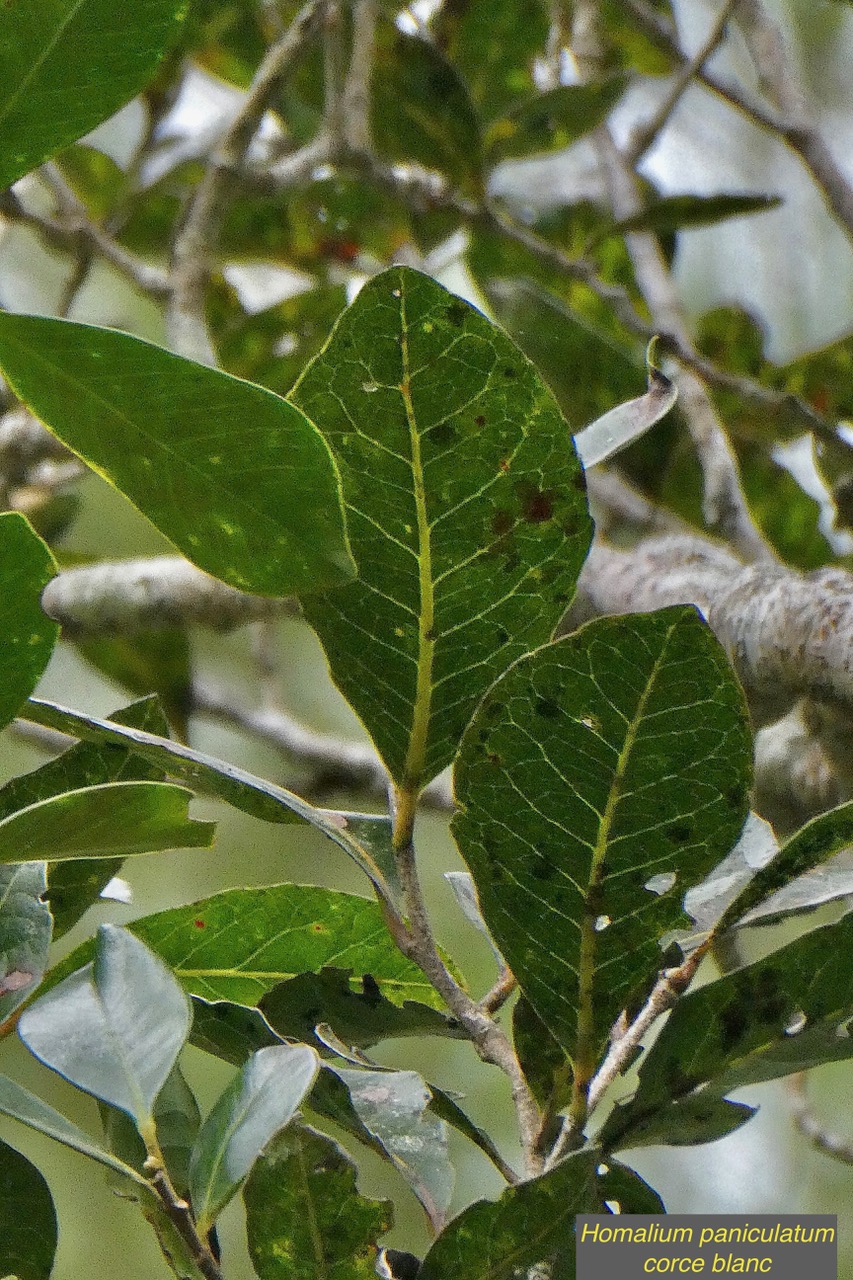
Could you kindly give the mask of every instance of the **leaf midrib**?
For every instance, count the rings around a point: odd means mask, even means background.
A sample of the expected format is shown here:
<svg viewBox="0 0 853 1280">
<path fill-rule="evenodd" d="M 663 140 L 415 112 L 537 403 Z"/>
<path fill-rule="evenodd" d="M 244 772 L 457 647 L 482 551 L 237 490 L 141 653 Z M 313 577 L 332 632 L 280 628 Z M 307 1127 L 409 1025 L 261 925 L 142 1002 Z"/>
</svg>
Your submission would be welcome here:
<svg viewBox="0 0 853 1280">
<path fill-rule="evenodd" d="M 425 767 L 433 685 L 435 593 L 432 571 L 431 529 L 428 517 L 419 432 L 411 396 L 410 367 L 405 300 L 405 284 L 401 283 L 400 303 L 401 325 L 401 349 L 403 372 L 400 388 L 405 407 L 410 439 L 411 465 L 417 522 L 419 590 L 418 649 L 416 687 L 412 723 L 402 782 L 405 790 L 416 791 L 421 782 Z"/>
<path fill-rule="evenodd" d="M 584 1080 L 590 1076 L 595 1064 L 596 1047 L 593 991 L 596 968 L 597 934 L 595 928 L 595 918 L 587 908 L 590 895 L 600 882 L 600 874 L 608 846 L 609 837 L 622 792 L 621 785 L 628 767 L 648 701 L 666 657 L 669 641 L 676 626 L 671 626 L 666 633 L 627 728 L 608 795 L 591 860 L 580 937 L 578 973 L 578 1005 L 576 1051 L 573 1063 L 576 1079 Z"/>
</svg>

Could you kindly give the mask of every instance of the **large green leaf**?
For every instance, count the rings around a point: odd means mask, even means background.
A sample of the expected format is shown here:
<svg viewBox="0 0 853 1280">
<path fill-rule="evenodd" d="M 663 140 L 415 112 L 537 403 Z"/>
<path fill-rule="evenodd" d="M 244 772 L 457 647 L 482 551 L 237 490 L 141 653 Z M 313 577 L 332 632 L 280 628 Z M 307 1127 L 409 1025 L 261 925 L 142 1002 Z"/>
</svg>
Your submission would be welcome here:
<svg viewBox="0 0 853 1280">
<path fill-rule="evenodd" d="M 44 898 L 46 890 L 46 868 L 44 862 L 27 862 L 16 866 L 0 866 L 0 1024 L 6 1021 L 38 985 L 46 967 L 52 931 L 51 912 Z"/>
<path fill-rule="evenodd" d="M 117 487 L 196 565 L 239 589 L 274 596 L 332 586 L 352 576 L 354 568 L 347 546 L 335 465 L 319 433 L 294 406 L 262 388 L 182 358 L 127 334 L 56 319 L 0 313 L 0 367 L 19 397 L 65 443 Z"/>
<path fill-rule="evenodd" d="M 186 788 L 160 782 L 134 781 L 110 783 L 69 792 L 37 802 L 0 821 L 0 863 L 19 863 L 37 859 L 62 860 L 74 858 L 119 857 L 168 849 L 197 847 L 210 848 L 216 824 L 190 820 L 187 811 L 193 793 Z"/>
<path fill-rule="evenodd" d="M 601 1141 L 611 1149 L 644 1145 L 647 1140 L 677 1144 L 683 1131 L 680 1119 L 685 1100 L 700 1099 L 709 1106 L 735 1088 L 776 1078 L 853 1056 L 853 975 L 849 960 L 853 943 L 853 915 L 805 935 L 757 963 L 730 974 L 685 996 L 677 1005 L 641 1066 L 637 1092 L 630 1102 L 613 1110 L 600 1135 Z"/>
<path fill-rule="evenodd" d="M 391 846 L 389 820 L 381 815 L 342 814 L 316 808 L 293 793 L 237 767 L 155 734 L 70 710 L 51 703 L 31 699 L 27 706 L 26 717 L 36 722 L 96 743 L 112 743 L 131 748 L 133 752 L 203 792 L 211 793 L 237 808 L 265 821 L 284 822 L 302 819 L 321 831 L 348 854 L 368 876 L 386 900 L 398 897 L 398 890 Z"/>
<path fill-rule="evenodd" d="M 82 1154 L 147 1188 L 148 1182 L 131 1167 L 107 1151 L 61 1114 L 16 1082 L 0 1074 L 0 1112 Z"/>
<path fill-rule="evenodd" d="M 303 1125 L 294 1124 L 273 1140 L 257 1161 L 244 1189 L 249 1249 L 254 1268 L 262 1280 L 375 1280 L 376 1240 L 393 1225 L 391 1202 L 367 1199 L 357 1191 L 357 1168 L 335 1141 Z"/>
<path fill-rule="evenodd" d="M 239 1189 L 260 1153 L 274 1135 L 290 1121 L 314 1081 L 319 1062 L 314 1050 L 304 1045 L 281 1045 L 260 1050 L 253 1056 L 223 1093 L 202 1126 L 190 1162 L 189 1187 L 199 1232 L 203 1237 L 209 1231 L 219 1213 Z"/>
<path fill-rule="evenodd" d="M 105 0 L 11 0 L 0 10 L 0 188 L 5 187 L 107 118 L 147 84 L 168 45 L 175 38 L 188 7 L 187 0 L 140 0 L 124 10 Z"/>
<path fill-rule="evenodd" d="M 59 634 L 59 627 L 43 613 L 40 602 L 42 590 L 57 570 L 51 553 L 23 516 L 17 513 L 6 512 L 0 515 L 0 728 L 9 723 L 35 687 L 47 664 Z"/>
<path fill-rule="evenodd" d="M 412 791 L 448 764 L 479 696 L 512 659 L 550 635 L 571 597 L 591 536 L 582 476 L 566 426 L 551 395 L 520 351 L 480 313 L 427 277 L 406 268 L 393 268 L 369 282 L 339 321 L 329 341 L 294 389 L 293 398 L 323 430 L 340 465 L 349 530 L 360 573 L 356 583 L 304 602 L 307 616 L 324 644 L 334 678 L 366 724 L 396 782 Z"/>
<path fill-rule="evenodd" d="M 189 1034 L 191 1015 L 189 1001 L 165 965 L 135 937 L 113 925 L 100 926 L 94 963 L 70 976 L 25 1011 L 18 1024 L 22 1040 L 40 1060 L 88 1093 L 128 1113 L 142 1130 L 151 1125 L 154 1102 Z"/>
<path fill-rule="evenodd" d="M 20 1280 L 48 1280 L 52 1270 L 58 1238 L 56 1214 L 48 1185 L 39 1170 L 14 1148 L 0 1141 L 0 1271 L 5 1276 L 13 1276 Z"/>
<path fill-rule="evenodd" d="M 603 122 L 624 91 L 626 82 L 621 76 L 602 82 L 557 87 L 549 91 L 535 94 L 514 105 L 505 115 L 491 121 L 484 138 L 490 163 L 510 158 L 567 147 Z"/>
<path fill-rule="evenodd" d="M 361 897 L 312 886 L 285 884 L 261 888 L 228 890 L 198 902 L 157 913 L 133 922 L 128 928 L 163 959 L 187 991 L 208 1001 L 227 1001 L 252 1006 L 279 984 L 307 972 L 315 973 L 330 965 L 348 967 L 360 975 L 368 974 L 379 995 L 399 1006 L 415 1000 L 439 1010 L 443 1004 L 419 968 L 401 955 L 393 943 L 377 903 Z M 354 977 L 350 988 L 355 995 L 362 984 Z"/>
<path fill-rule="evenodd" d="M 599 620 L 517 662 L 484 698 L 465 736 L 455 772 L 460 811 L 454 821 L 455 834 L 476 881 L 485 920 L 534 1009 L 575 1060 L 575 1073 L 587 1078 L 618 1013 L 639 998 L 661 963 L 661 937 L 686 922 L 681 899 L 732 848 L 745 820 L 751 769 L 751 740 L 744 698 L 720 646 L 693 608 L 677 607 L 651 614 Z"/>
<path fill-rule="evenodd" d="M 383 986 L 370 971 L 359 978 L 350 968 L 326 967 L 316 973 L 308 972 L 278 984 L 261 1001 L 260 1008 L 272 1028 L 283 1038 L 312 1041 L 318 1024 L 329 1027 L 346 1047 L 368 1048 L 383 1038 L 431 1035 L 467 1038 L 460 1024 L 424 1003 L 406 999 L 401 1005 L 391 1002 L 383 992 Z M 435 1002 L 435 993 L 423 992 L 425 997 Z"/>
<path fill-rule="evenodd" d="M 575 1153 L 543 1176 L 507 1189 L 497 1201 L 478 1201 L 468 1207 L 448 1225 L 426 1254 L 418 1280 L 448 1280 L 455 1276 L 465 1276 L 467 1280 L 520 1280 L 545 1268 L 552 1280 L 572 1280 L 575 1275 L 575 1215 L 581 1213 L 609 1213 L 605 1201 L 616 1198 L 605 1176 L 597 1173 L 602 1153 L 595 1149 Z M 626 1189 L 632 1181 L 643 1183 L 636 1174 L 624 1169 Z M 646 1206 L 642 1212 L 655 1211 Z"/>
</svg>

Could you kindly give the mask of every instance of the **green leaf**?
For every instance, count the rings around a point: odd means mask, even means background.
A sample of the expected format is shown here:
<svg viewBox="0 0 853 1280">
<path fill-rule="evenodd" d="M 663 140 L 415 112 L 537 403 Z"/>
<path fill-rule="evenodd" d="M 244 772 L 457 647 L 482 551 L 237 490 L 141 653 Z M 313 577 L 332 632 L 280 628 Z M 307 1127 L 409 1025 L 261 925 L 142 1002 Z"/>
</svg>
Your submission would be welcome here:
<svg viewBox="0 0 853 1280">
<path fill-rule="evenodd" d="M 853 915 L 799 938 L 761 961 L 730 974 L 681 998 L 641 1065 L 637 1092 L 630 1102 L 613 1110 L 599 1137 L 608 1148 L 619 1149 L 645 1144 L 647 1131 L 654 1142 L 678 1142 L 682 1099 L 698 1097 L 709 1105 L 736 1088 L 773 1079 L 853 1056 L 853 980 L 849 959 L 853 938 Z"/>
<path fill-rule="evenodd" d="M 476 701 L 509 661 L 549 636 L 570 600 L 591 533 L 580 470 L 554 399 L 518 349 L 480 313 L 427 277 L 405 268 L 393 268 L 369 282 L 339 321 L 327 345 L 294 388 L 293 398 L 323 430 L 340 465 L 349 530 L 361 577 L 354 584 L 304 601 L 306 615 L 324 643 L 334 679 L 367 725 L 394 780 L 412 792 L 450 762 Z"/>
<path fill-rule="evenodd" d="M 623 234 L 643 230 L 665 235 L 680 230 L 714 225 L 728 219 L 768 211 L 778 207 L 784 202 L 779 196 L 727 194 L 722 193 L 709 196 L 683 194 L 658 198 L 640 213 L 614 223 L 603 234 Z"/>
<path fill-rule="evenodd" d="M 188 1036 L 191 1016 L 188 999 L 164 964 L 131 934 L 112 925 L 102 925 L 98 931 L 95 961 L 62 982 L 25 1011 L 19 1022 L 20 1037 L 35 1056 L 84 1091 L 129 1113 L 142 1132 L 151 1122 L 154 1102 Z"/>
<path fill-rule="evenodd" d="M 573 1058 L 576 1073 L 586 1077 L 605 1044 L 614 1019 L 641 996 L 661 962 L 660 938 L 685 921 L 681 903 L 686 889 L 700 880 L 734 844 L 745 820 L 751 769 L 751 741 L 744 699 L 721 647 L 693 608 L 677 607 L 645 615 L 599 620 L 517 662 L 484 698 L 465 736 L 456 767 L 456 792 L 461 808 L 454 821 L 455 834 L 476 881 L 485 920 L 534 1009 Z"/>
<path fill-rule="evenodd" d="M 3 140 L 0 186 L 4 188 L 90 130 L 137 94 L 152 76 L 165 50 L 177 35 L 188 7 L 186 0 L 147 0 L 123 10 L 104 0 L 41 0 L 35 5 L 16 1 L 3 7 L 0 28 L 0 131 Z"/>
<path fill-rule="evenodd" d="M 410 1036 L 436 1035 L 455 1038 L 466 1038 L 466 1034 L 458 1023 L 426 1004 L 407 999 L 400 1005 L 390 1002 L 382 988 L 389 987 L 392 995 L 399 999 L 399 987 L 395 991 L 393 983 L 379 981 L 373 972 L 365 972 L 359 981 L 350 968 L 325 967 L 316 972 L 303 973 L 274 987 L 261 1001 L 260 1008 L 274 1031 L 283 1038 L 314 1041 L 314 1031 L 318 1024 L 327 1024 L 347 1047 L 367 1048 L 381 1039 Z M 435 995 L 424 990 L 423 995 L 435 1003 Z M 364 971 L 365 963 L 359 959 L 359 971 Z"/>
<path fill-rule="evenodd" d="M 382 815 L 344 814 L 317 809 L 293 793 L 255 776 L 240 768 L 160 736 L 67 709 L 54 704 L 31 699 L 27 706 L 27 717 L 36 722 L 90 741 L 125 746 L 171 775 L 179 777 L 201 791 L 211 793 L 237 808 L 265 821 L 280 822 L 302 819 L 321 831 L 348 854 L 368 876 L 386 900 L 393 901 L 399 897 L 391 845 L 389 820 Z"/>
<path fill-rule="evenodd" d="M 294 406 L 262 388 L 182 358 L 127 334 L 56 319 L 0 313 L 0 366 L 14 390 L 55 435 L 126 495 L 182 553 L 204 570 L 242 590 L 275 596 L 336 585 L 352 576 L 354 567 L 347 548 L 335 465 L 319 433 Z"/>
<path fill-rule="evenodd" d="M 481 235 L 473 240 L 468 256 L 468 262 L 496 317 L 533 362 L 554 393 L 572 431 L 577 433 L 587 424 L 636 394 L 642 376 L 640 356 L 629 340 L 617 340 L 594 316 L 590 317 L 582 303 L 575 307 L 525 276 L 503 274 L 503 268 L 518 264 L 504 263 L 491 253 L 492 245 Z M 578 378 L 577 369 L 596 368 L 596 378 Z"/>
<path fill-rule="evenodd" d="M 430 1007 L 430 1014 L 444 1005 L 415 963 L 404 958 L 394 944 L 376 902 L 354 895 L 311 886 L 285 884 L 254 889 L 231 889 L 199 901 L 136 920 L 128 927 L 169 966 L 186 991 L 209 1001 L 224 1001 L 253 1006 L 280 984 L 305 973 L 318 973 L 330 964 L 369 976 L 371 991 L 378 993 L 378 1004 L 388 1001 L 399 1008 L 414 1000 Z M 354 977 L 349 985 L 357 1008 L 361 981 Z M 444 1025 L 445 1019 L 434 1016 L 435 1025 Z"/>
<path fill-rule="evenodd" d="M 259 1050 L 249 1061 L 221 1096 L 202 1126 L 192 1154 L 189 1173 L 190 1192 L 199 1233 L 205 1237 L 219 1213 L 239 1189 L 260 1153 L 274 1135 L 290 1121 L 314 1081 L 319 1063 L 316 1053 L 305 1045 L 282 1045 Z"/>
<path fill-rule="evenodd" d="M 655 39 L 654 34 L 650 33 L 641 16 L 635 17 L 622 0 L 601 0 L 599 7 L 604 36 L 604 44 L 607 51 L 606 67 L 631 70 L 646 75 L 665 74 L 673 69 L 673 55 Z M 675 21 L 670 0 L 647 0 L 646 8 L 666 20 L 671 29 L 675 31 Z"/>
<path fill-rule="evenodd" d="M 281 1043 L 280 1039 L 272 1030 L 260 1010 L 224 1001 L 211 1003 L 193 995 L 191 999 L 194 1015 L 190 1042 L 201 1050 L 236 1066 L 242 1066 L 257 1050 Z"/>
<path fill-rule="evenodd" d="M 577 1213 L 606 1213 L 605 1194 L 596 1173 L 602 1154 L 594 1149 L 573 1154 L 545 1175 L 507 1189 L 497 1201 L 478 1201 L 468 1207 L 447 1226 L 426 1254 L 418 1280 L 447 1280 L 453 1276 L 465 1276 L 467 1280 L 514 1280 L 530 1274 L 533 1268 L 547 1267 L 553 1280 L 571 1280 L 574 1276 L 574 1220 Z"/>
<path fill-rule="evenodd" d="M 491 121 L 485 135 L 485 144 L 489 163 L 494 164 L 505 159 L 565 148 L 593 130 L 604 121 L 625 90 L 626 82 L 622 76 L 600 82 L 559 87 L 533 95 L 516 104 L 504 115 Z"/>
<path fill-rule="evenodd" d="M 139 780 L 162 780 L 163 774 L 123 746 L 78 743 L 33 771 L 12 779 L 0 789 L 0 818 L 5 818 L 34 803 L 65 792 L 116 781 Z M 49 865 L 47 894 L 54 920 L 53 940 L 63 936 L 98 897 L 111 878 L 117 874 L 122 864 L 122 858 L 110 859 L 74 859 Z M 158 732 L 165 732 L 167 727 L 156 699 L 146 698 L 113 714 L 113 720 Z"/>
<path fill-rule="evenodd" d="M 286 395 L 307 363 L 319 350 L 346 304 L 346 290 L 342 284 L 327 285 L 315 282 L 315 286 L 256 315 L 246 316 L 229 285 L 218 286 L 214 283 L 209 300 L 209 311 L 219 357 L 224 368 L 235 375 L 260 383 L 280 395 Z M 353 246 L 360 249 L 361 225 L 350 228 L 346 223 L 339 233 L 335 220 L 336 238 L 326 247 L 332 257 L 334 253 L 349 254 Z M 280 198 L 277 202 L 277 217 L 281 217 Z"/>
<path fill-rule="evenodd" d="M 21 706 L 34 689 L 48 662 L 59 634 L 59 627 L 43 613 L 40 602 L 42 590 L 56 573 L 56 566 L 50 551 L 22 515 L 14 512 L 0 513 L 0 729 L 12 721 Z"/>
<path fill-rule="evenodd" d="M 56 861 L 74 858 L 111 857 L 153 852 L 168 849 L 197 847 L 210 848 L 216 824 L 190 820 L 187 811 L 193 793 L 186 788 L 159 782 L 133 781 L 110 783 L 76 790 L 37 802 L 0 821 L 0 863 L 20 863 L 38 858 Z"/>
<path fill-rule="evenodd" d="M 679 1098 L 667 1107 L 645 1117 L 630 1129 L 630 1138 L 616 1143 L 619 1148 L 634 1148 L 644 1146 L 691 1146 L 714 1142 L 734 1132 L 750 1120 L 759 1108 L 717 1097 L 707 1091 Z"/>
<path fill-rule="evenodd" d="M 327 1136 L 296 1123 L 276 1137 L 257 1162 L 244 1188 L 249 1252 L 259 1280 L 318 1280 L 374 1280 L 378 1237 L 392 1228 L 393 1214 L 391 1202 L 367 1199 L 356 1190 L 357 1168 L 343 1150 Z"/>
<path fill-rule="evenodd" d="M 58 1239 L 58 1227 L 53 1202 L 47 1182 L 37 1168 L 14 1148 L 0 1141 L 0 1273 L 22 1280 L 48 1280 L 52 1270 Z"/>
<path fill-rule="evenodd" d="M 446 1126 L 440 1118 L 427 1114 L 432 1100 L 431 1091 L 420 1075 L 412 1071 L 367 1070 L 346 1068 L 335 1064 L 324 1064 L 310 1100 L 311 1106 L 383 1156 L 400 1172 L 423 1206 L 433 1226 L 438 1229 L 443 1225 L 452 1194 L 455 1174 L 448 1157 Z"/>
<path fill-rule="evenodd" d="M 445 173 L 460 190 L 478 190 L 480 182 L 481 144 L 477 117 L 464 80 L 431 39 L 399 32 L 390 15 L 379 22 L 375 65 L 371 86 L 371 133 L 378 152 L 390 161 L 413 162 Z"/>
<path fill-rule="evenodd" d="M 533 76 L 534 63 L 546 46 L 549 25 L 546 5 L 539 0 L 470 0 L 466 4 L 443 5 L 437 12 L 433 25 L 436 43 L 458 67 L 477 106 L 486 119 L 504 109 L 521 95 L 532 93 L 535 87 Z"/>
<path fill-rule="evenodd" d="M 41 862 L 28 862 L 17 866 L 0 866 L 0 1024 L 4 1023 L 39 984 L 46 967 L 52 932 L 51 910 L 43 899 L 47 889 L 45 864 Z"/>
<path fill-rule="evenodd" d="M 716 931 L 722 932 L 733 925 L 792 881 L 810 871 L 853 843 L 853 803 L 847 803 L 813 819 L 786 841 L 777 855 L 765 866 L 758 870 L 743 891 L 727 908 L 716 925 Z"/>
<path fill-rule="evenodd" d="M 147 1188 L 149 1184 L 134 1169 L 101 1147 L 92 1139 L 63 1116 L 20 1085 L 7 1077 L 0 1075 L 0 1112 L 82 1154 Z"/>
<path fill-rule="evenodd" d="M 512 1019 L 513 1041 L 521 1065 L 530 1086 L 540 1105 L 556 1112 L 568 1104 L 571 1094 L 571 1066 L 565 1050 L 553 1036 L 524 995 L 521 994 L 513 1007 Z"/>
</svg>

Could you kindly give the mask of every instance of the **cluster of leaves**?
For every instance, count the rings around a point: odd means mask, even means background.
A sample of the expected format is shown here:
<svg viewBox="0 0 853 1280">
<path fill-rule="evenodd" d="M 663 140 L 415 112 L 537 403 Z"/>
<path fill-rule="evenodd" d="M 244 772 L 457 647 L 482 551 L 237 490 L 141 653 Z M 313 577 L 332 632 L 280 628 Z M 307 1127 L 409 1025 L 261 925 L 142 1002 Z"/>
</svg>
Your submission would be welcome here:
<svg viewBox="0 0 853 1280">
<path fill-rule="evenodd" d="M 635 390 L 638 354 L 597 300 L 576 285 L 560 294 L 527 252 L 485 229 L 473 239 L 467 262 L 497 313 L 551 375 L 556 340 L 568 369 L 606 357 L 607 380 L 584 387 L 555 378 L 555 396 L 510 336 L 422 273 L 395 267 L 370 279 L 315 354 L 343 295 L 328 267 L 369 251 L 385 260 L 399 235 L 428 247 L 448 226 L 382 202 L 382 219 L 362 184 L 336 177 L 278 209 L 244 204 L 223 234 L 229 253 L 264 239 L 272 224 L 319 286 L 254 328 L 233 324 L 234 298 L 214 297 L 228 365 L 270 386 L 202 367 L 128 335 L 56 319 L 0 313 L 0 367 L 9 386 L 64 444 L 111 481 L 194 564 L 245 592 L 299 596 L 339 686 L 365 725 L 394 785 L 391 816 L 333 812 L 171 739 L 158 700 L 146 697 L 105 720 L 31 697 L 58 638 L 38 601 L 56 566 L 46 545 L 18 513 L 0 515 L 0 715 L 5 726 L 18 714 L 79 739 L 65 754 L 0 789 L 0 1015 L 41 1061 L 102 1103 L 103 1133 L 96 1140 L 10 1079 L 0 1078 L 0 1111 L 107 1166 L 136 1197 L 178 1276 L 220 1275 L 214 1227 L 223 1207 L 242 1190 L 252 1259 L 261 1280 L 327 1272 L 368 1276 L 393 1209 L 358 1193 L 355 1162 L 322 1129 L 328 1123 L 386 1159 L 419 1196 L 436 1237 L 419 1271 L 424 1280 L 523 1274 L 547 1264 L 553 1277 L 572 1275 L 575 1213 L 662 1210 L 657 1194 L 613 1156 L 642 1144 L 707 1142 L 744 1124 L 752 1110 L 726 1097 L 734 1087 L 851 1056 L 850 920 L 821 928 L 685 996 L 644 1060 L 636 1093 L 582 1147 L 586 1100 L 616 1018 L 635 1013 L 690 923 L 685 894 L 705 947 L 747 922 L 810 906 L 807 894 L 786 907 L 778 895 L 853 838 L 849 806 L 805 827 L 760 869 L 740 838 L 748 817 L 751 742 L 743 696 L 715 639 L 691 608 L 595 622 L 554 642 L 590 543 L 591 523 L 571 432 Z M 601 120 L 622 92 L 621 67 L 660 56 L 615 15 L 617 65 L 606 84 L 534 96 L 530 68 L 545 39 L 541 6 L 444 5 L 432 41 L 381 31 L 373 128 L 383 155 L 436 167 L 474 194 L 498 160 L 568 143 Z M 459 808 L 452 828 L 470 872 L 456 887 L 521 987 L 513 1015 L 514 1048 L 542 1114 L 542 1144 L 554 1146 L 560 1114 L 569 1109 L 579 1148 L 523 1181 L 453 1098 L 413 1072 L 380 1068 L 364 1052 L 386 1037 L 473 1034 L 416 965 L 418 930 L 409 865 L 415 805 L 425 785 L 452 764 Z M 122 13 L 89 0 L 57 23 L 54 7 L 5 19 L 15 40 L 1 43 L 4 186 L 71 143 L 147 84 L 165 48 L 190 40 L 217 72 L 245 84 L 264 44 L 254 5 L 199 6 L 182 34 L 183 5 L 167 0 L 140 5 L 138 32 Z M 212 795 L 264 822 L 309 822 L 356 862 L 377 899 L 290 884 L 230 892 L 100 933 L 61 967 L 48 970 L 49 943 L 77 922 L 127 855 L 211 844 L 214 828 L 188 816 L 193 794 Z M 22 1155 L 3 1147 L 1 1268 L 36 1279 L 50 1273 L 57 1229 L 45 1179 Z M 446 1223 L 454 1175 L 447 1153 L 448 1124 L 479 1146 L 511 1184 L 496 1204 L 480 1200 Z M 539 227 L 558 244 L 597 241 L 603 274 L 625 274 L 620 232 L 584 208 Z M 188 1039 L 239 1070 L 203 1123 L 178 1061 Z M 318 108 L 310 64 L 278 104 L 293 139 L 309 136 Z M 175 194 L 155 187 L 120 230 L 130 245 L 149 244 Z M 79 147 L 59 160 L 87 200 L 94 199 L 92 156 Z M 703 214 L 654 205 L 646 222 L 660 232 Z M 428 105 L 387 126 L 411 82 Z M 110 67 L 99 67 L 86 24 L 97 14 Z M 283 325 L 297 335 L 291 361 L 272 358 Z M 46 109 L 58 82 L 75 110 Z M 796 389 L 800 371 L 756 371 Z M 462 974 L 439 955 L 452 987 L 464 994 Z M 846 366 L 826 356 L 827 378 Z M 723 203 L 705 215 L 745 211 Z"/>
</svg>

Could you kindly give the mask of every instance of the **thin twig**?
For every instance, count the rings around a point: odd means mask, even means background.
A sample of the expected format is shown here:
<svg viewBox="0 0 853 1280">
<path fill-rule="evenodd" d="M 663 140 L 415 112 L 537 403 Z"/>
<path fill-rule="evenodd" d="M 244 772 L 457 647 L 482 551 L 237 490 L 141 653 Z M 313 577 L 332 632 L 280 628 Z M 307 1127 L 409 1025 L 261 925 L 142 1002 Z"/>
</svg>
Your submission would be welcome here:
<svg viewBox="0 0 853 1280">
<path fill-rule="evenodd" d="M 197 1231 L 188 1202 L 176 1194 L 164 1167 L 158 1166 L 148 1170 L 151 1185 L 171 1222 L 189 1249 L 195 1264 L 206 1280 L 224 1280 L 223 1274 L 209 1246 L 202 1240 Z M 153 1162 L 147 1161 L 146 1166 Z"/>
<path fill-rule="evenodd" d="M 842 1137 L 826 1127 L 815 1113 L 808 1099 L 806 1089 L 807 1078 L 805 1072 L 799 1072 L 791 1077 L 789 1083 L 789 1097 L 794 1122 L 797 1128 L 811 1143 L 816 1149 L 847 1165 L 853 1165 L 853 1139 Z"/>
<path fill-rule="evenodd" d="M 75 253 L 82 244 L 99 255 L 140 290 L 154 297 L 163 297 L 167 295 L 169 287 L 166 273 L 138 258 L 120 245 L 102 228 L 90 220 L 84 208 L 67 186 L 58 215 L 53 217 L 26 208 L 13 191 L 0 193 L 0 215 L 9 220 L 33 228 L 50 248 Z M 55 197 L 65 184 L 56 176 L 50 178 L 49 183 Z"/>
<path fill-rule="evenodd" d="M 704 68 L 697 73 L 697 79 L 758 126 L 774 134 L 797 155 L 811 175 L 834 216 L 849 238 L 853 241 L 853 189 L 817 126 L 804 117 L 801 99 L 787 58 L 782 72 L 774 76 L 773 88 L 785 107 L 785 114 L 767 106 L 746 93 L 737 85 Z M 644 28 L 664 50 L 684 64 L 689 61 L 681 49 L 672 25 L 643 0 L 625 0 L 626 5 Z"/>
<path fill-rule="evenodd" d="M 503 966 L 495 983 L 479 1003 L 482 1010 L 492 1015 L 499 1011 L 517 988 L 517 979 L 507 967 Z"/>
<path fill-rule="evenodd" d="M 741 0 L 725 0 L 704 42 L 694 56 L 683 63 L 664 97 L 651 117 L 636 128 L 624 151 L 624 158 L 633 168 L 656 140 L 669 121 L 685 93 L 725 38 L 730 17 Z"/>
<path fill-rule="evenodd" d="M 711 944 L 709 939 L 696 949 L 681 966 L 662 972 L 645 1004 L 633 1022 L 627 1028 L 612 1037 L 610 1047 L 601 1065 L 591 1081 L 587 1096 L 586 1114 L 591 1114 L 597 1107 L 613 1081 L 631 1065 L 645 1035 L 654 1022 L 672 1008 L 690 984 L 700 964 Z M 550 1169 L 563 1157 L 580 1145 L 582 1136 L 571 1120 L 567 1119 L 546 1161 L 546 1168 Z"/>
<path fill-rule="evenodd" d="M 747 560 L 774 560 L 775 555 L 752 519 L 740 482 L 737 460 L 705 386 L 692 371 L 684 370 L 677 378 L 680 400 L 701 465 L 704 483 L 704 515 L 709 526 L 728 538 L 739 553 Z M 637 281 L 655 325 L 676 338 L 681 348 L 689 348 L 691 344 L 675 285 L 656 237 L 648 232 L 638 231 L 626 234 L 625 241 Z M 642 209 L 636 176 L 614 144 L 605 126 L 597 132 L 597 144 L 611 198 L 613 214 L 620 221 L 638 214 Z"/>
<path fill-rule="evenodd" d="M 183 222 L 174 239 L 172 263 L 172 291 L 167 310 L 167 329 L 171 346 L 181 354 L 208 364 L 217 363 L 205 318 L 205 292 L 211 269 L 219 228 L 225 215 L 231 175 L 241 167 L 275 89 L 320 26 L 325 14 L 326 0 L 310 0 L 297 15 L 282 38 L 269 48 L 236 115 L 213 151 L 204 174 L 196 188 Z"/>
<path fill-rule="evenodd" d="M 383 765 L 372 746 L 314 730 L 301 723 L 281 708 L 267 705 L 260 708 L 250 708 L 228 691 L 210 684 L 196 682 L 193 689 L 191 711 L 231 725 L 274 747 L 314 775 L 307 789 L 313 792 L 339 789 L 364 791 L 383 798 L 387 795 L 388 777 Z M 434 779 L 420 795 L 420 804 L 448 812 L 453 808 L 452 788 L 448 777 L 444 774 Z"/>
<path fill-rule="evenodd" d="M 418 876 L 414 848 L 410 840 L 397 846 L 397 863 L 407 918 L 407 936 L 398 942 L 406 957 L 417 963 L 453 1014 L 464 1027 L 482 1060 L 498 1067 L 509 1078 L 528 1176 L 541 1172 L 541 1159 L 535 1147 L 541 1124 L 540 1110 L 520 1065 L 512 1043 L 503 1030 L 455 981 L 441 958 L 432 929 L 432 924 L 424 902 Z"/>
<path fill-rule="evenodd" d="M 354 0 L 352 21 L 353 31 L 350 61 L 340 100 L 339 135 L 345 149 L 357 152 L 368 152 L 372 150 L 370 123 L 370 89 L 374 62 L 378 8 L 376 0 Z"/>
</svg>

